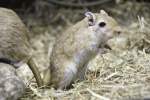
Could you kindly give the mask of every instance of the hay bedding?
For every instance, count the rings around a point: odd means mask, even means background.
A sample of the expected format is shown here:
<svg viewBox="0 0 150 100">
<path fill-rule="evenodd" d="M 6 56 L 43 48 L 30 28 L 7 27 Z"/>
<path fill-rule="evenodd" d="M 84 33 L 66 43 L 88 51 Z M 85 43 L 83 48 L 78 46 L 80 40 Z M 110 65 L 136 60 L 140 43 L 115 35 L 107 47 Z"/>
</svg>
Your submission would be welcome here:
<svg viewBox="0 0 150 100">
<path fill-rule="evenodd" d="M 37 89 L 34 82 L 30 83 L 26 93 L 20 100 L 52 100 L 56 99 L 61 100 L 142 100 L 143 97 L 150 97 L 150 40 L 150 25 L 148 24 L 149 20 L 147 16 L 150 16 L 145 13 L 144 18 L 140 17 L 132 17 L 135 19 L 130 21 L 130 25 L 124 27 L 124 34 L 109 41 L 108 43 L 111 47 L 113 49 L 105 54 L 101 55 L 97 55 L 88 65 L 89 69 L 86 75 L 86 80 L 79 82 L 78 81 L 73 84 L 73 88 L 69 90 L 65 91 L 57 91 L 52 88 L 48 89 Z M 55 36 L 58 35 L 73 22 L 75 20 L 70 21 L 70 19 L 64 19 L 68 14 L 69 10 L 64 10 L 62 9 L 58 12 L 62 12 L 58 18 L 59 20 L 61 14 L 65 17 L 61 17 L 64 21 L 63 25 L 59 25 L 55 26 L 51 25 L 45 26 L 41 26 L 35 25 L 31 30 L 34 32 L 38 32 L 43 34 L 37 34 L 31 41 L 36 55 L 37 63 L 41 66 L 40 70 L 42 71 L 46 69 L 49 65 L 49 58 L 51 51 L 53 45 L 55 41 Z M 116 8 L 112 9 L 106 9 L 112 13 L 114 13 L 116 17 L 120 17 L 120 15 L 116 16 L 118 11 L 116 13 Z M 129 1 L 126 5 L 130 7 L 132 6 Z M 75 12 L 79 15 L 81 11 L 76 10 Z M 142 9 L 134 8 L 135 12 Z M 82 17 L 76 16 L 72 18 L 76 17 L 79 19 Z M 128 7 L 123 8 L 123 6 L 120 6 L 124 9 Z M 55 27 L 55 29 L 52 28 Z"/>
</svg>

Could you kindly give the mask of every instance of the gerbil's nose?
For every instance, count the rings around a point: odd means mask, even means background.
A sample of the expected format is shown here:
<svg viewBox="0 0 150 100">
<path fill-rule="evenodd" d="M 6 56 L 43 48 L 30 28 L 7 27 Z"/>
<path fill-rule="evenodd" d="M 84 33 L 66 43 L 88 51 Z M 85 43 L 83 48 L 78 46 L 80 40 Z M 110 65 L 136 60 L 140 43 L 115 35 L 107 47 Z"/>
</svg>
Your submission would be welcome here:
<svg viewBox="0 0 150 100">
<path fill-rule="evenodd" d="M 115 29 L 115 34 L 118 35 L 122 34 L 123 29 L 119 26 L 118 25 Z"/>
<path fill-rule="evenodd" d="M 121 31 L 116 31 L 116 34 L 119 35 L 121 34 Z"/>
</svg>

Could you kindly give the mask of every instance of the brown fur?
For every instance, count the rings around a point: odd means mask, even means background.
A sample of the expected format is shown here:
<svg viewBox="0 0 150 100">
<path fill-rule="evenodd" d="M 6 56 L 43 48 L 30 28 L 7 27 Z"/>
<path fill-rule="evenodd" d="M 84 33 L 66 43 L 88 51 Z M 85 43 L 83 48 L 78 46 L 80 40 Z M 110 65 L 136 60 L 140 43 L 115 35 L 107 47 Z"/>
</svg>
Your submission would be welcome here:
<svg viewBox="0 0 150 100">
<path fill-rule="evenodd" d="M 29 64 L 27 65 L 31 65 L 33 66 L 29 66 L 33 72 L 35 76 L 39 86 L 43 85 L 42 84 L 42 83 L 39 72 L 34 63 L 31 56 L 32 56 L 32 49 L 28 40 L 28 36 L 27 36 L 29 33 L 28 29 L 27 29 L 20 19 L 16 14 L 15 12 L 9 9 L 1 8 L 0 9 L 0 58 L 5 58 L 9 59 L 13 61 L 24 62 Z"/>
</svg>

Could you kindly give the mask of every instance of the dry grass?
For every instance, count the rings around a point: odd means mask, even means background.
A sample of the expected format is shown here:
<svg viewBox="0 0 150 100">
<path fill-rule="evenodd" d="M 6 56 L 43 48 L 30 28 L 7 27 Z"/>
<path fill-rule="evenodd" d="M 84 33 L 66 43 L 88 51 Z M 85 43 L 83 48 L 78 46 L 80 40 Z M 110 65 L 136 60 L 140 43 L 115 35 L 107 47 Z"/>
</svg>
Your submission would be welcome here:
<svg viewBox="0 0 150 100">
<path fill-rule="evenodd" d="M 79 82 L 75 82 L 72 89 L 65 91 L 57 91 L 50 87 L 49 89 L 39 89 L 35 88 L 34 83 L 29 86 L 25 95 L 20 100 L 52 100 L 56 99 L 61 100 L 130 100 L 135 100 L 140 99 L 144 97 L 150 97 L 150 38 L 150 27 L 149 23 L 150 19 L 150 13 L 147 12 L 148 6 L 136 4 L 134 8 L 132 3 L 129 2 L 113 8 L 105 8 L 122 23 L 124 24 L 124 30 L 125 30 L 124 34 L 111 40 L 111 42 L 108 42 L 113 49 L 107 53 L 103 55 L 97 55 L 95 59 L 92 60 L 89 64 L 89 70 L 86 76 L 86 80 Z M 38 23 L 34 17 L 35 16 L 28 16 L 29 19 L 24 19 L 28 26 L 32 26 L 31 30 L 35 33 L 40 33 L 35 35 L 32 39 L 33 46 L 35 51 L 37 62 L 41 66 L 42 66 L 41 70 L 46 69 L 49 65 L 49 58 L 53 44 L 55 40 L 55 37 L 69 26 L 84 16 L 81 15 L 82 10 L 72 10 L 74 11 L 63 9 L 53 11 L 57 18 L 50 23 L 46 23 L 46 25 L 41 24 L 38 20 Z M 37 23 L 32 25 L 30 21 Z M 142 18 L 139 12 L 142 11 Z M 124 18 L 123 16 L 130 16 Z M 73 15 L 74 12 L 77 15 Z M 40 20 L 46 20 L 45 18 Z M 140 15 L 140 17 L 136 16 Z M 120 7 L 120 9 L 117 8 Z M 123 12 L 126 11 L 126 13 Z"/>
</svg>

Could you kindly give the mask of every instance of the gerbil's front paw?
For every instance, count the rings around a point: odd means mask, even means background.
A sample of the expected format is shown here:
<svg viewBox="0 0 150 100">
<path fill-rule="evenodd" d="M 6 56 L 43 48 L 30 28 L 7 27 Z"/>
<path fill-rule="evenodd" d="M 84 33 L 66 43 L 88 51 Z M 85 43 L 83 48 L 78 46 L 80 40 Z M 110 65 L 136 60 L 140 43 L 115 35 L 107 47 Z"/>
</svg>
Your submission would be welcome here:
<svg viewBox="0 0 150 100">
<path fill-rule="evenodd" d="M 111 51 L 111 47 L 109 45 L 105 44 L 100 46 L 99 45 L 98 53 L 100 54 L 104 54 L 108 52 L 110 49 Z"/>
<path fill-rule="evenodd" d="M 105 54 L 110 51 L 110 49 L 104 48 L 99 48 L 99 49 L 98 53 L 101 54 Z"/>
</svg>

